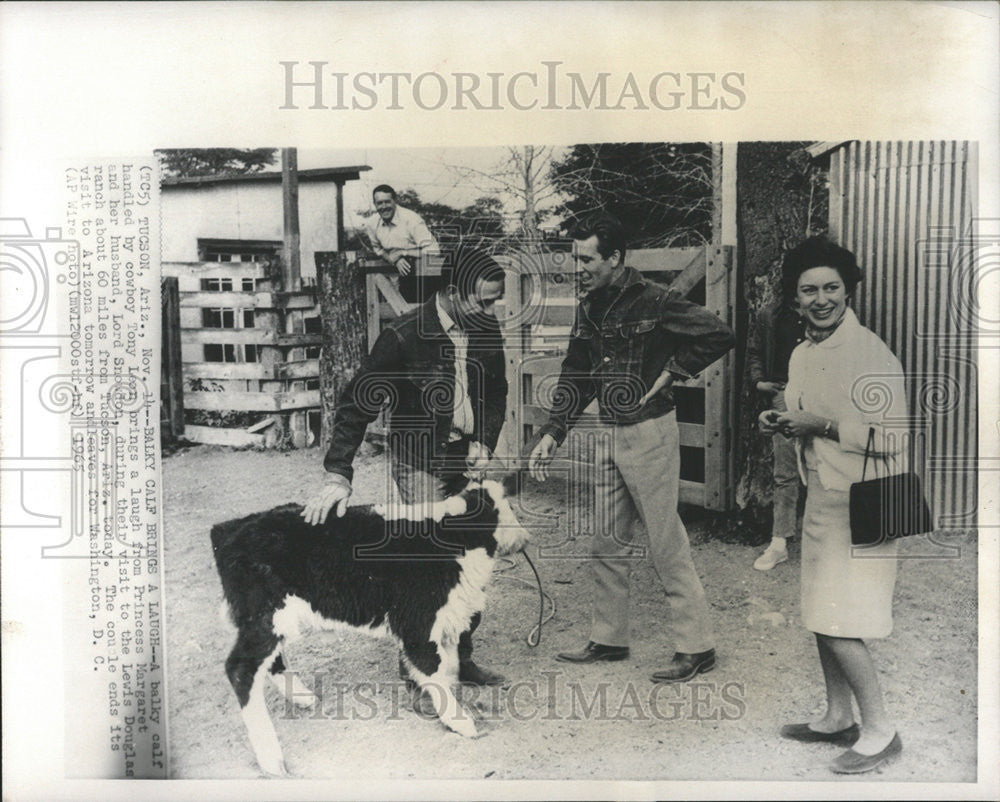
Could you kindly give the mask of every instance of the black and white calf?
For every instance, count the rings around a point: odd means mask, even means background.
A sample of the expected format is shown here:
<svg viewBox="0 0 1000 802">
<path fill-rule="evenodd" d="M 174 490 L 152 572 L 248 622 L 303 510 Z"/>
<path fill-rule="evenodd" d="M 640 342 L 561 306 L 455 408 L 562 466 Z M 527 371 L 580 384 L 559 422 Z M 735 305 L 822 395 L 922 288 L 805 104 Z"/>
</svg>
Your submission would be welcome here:
<svg viewBox="0 0 1000 802">
<path fill-rule="evenodd" d="M 310 526 L 300 517 L 301 505 L 287 505 L 211 528 L 213 549 L 231 619 L 238 629 L 237 641 L 225 663 L 226 672 L 235 691 L 258 763 L 267 773 L 286 774 L 282 753 L 265 703 L 264 686 L 268 674 L 283 694 L 287 691 L 282 647 L 309 628 L 333 629 L 347 625 L 370 634 L 394 638 L 400 644 L 411 678 L 430 694 L 440 720 L 452 730 L 470 738 L 477 733 L 473 719 L 461 710 L 451 687 L 458 681 L 458 637 L 469 628 L 472 617 L 483 610 L 496 556 L 517 551 L 527 542 L 527 533 L 516 520 L 507 497 L 515 491 L 515 477 L 499 481 L 472 482 L 459 494 L 433 504 L 350 507 L 341 519 L 332 514 L 324 525 Z M 316 700 L 293 674 L 291 687 L 294 702 L 307 705 Z"/>
</svg>

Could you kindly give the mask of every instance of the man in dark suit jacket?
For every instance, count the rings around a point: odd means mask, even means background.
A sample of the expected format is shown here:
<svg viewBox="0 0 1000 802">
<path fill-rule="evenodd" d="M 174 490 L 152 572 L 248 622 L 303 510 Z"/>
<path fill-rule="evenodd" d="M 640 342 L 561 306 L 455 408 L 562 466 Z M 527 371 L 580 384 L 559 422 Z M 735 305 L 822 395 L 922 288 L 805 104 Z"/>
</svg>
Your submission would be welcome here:
<svg viewBox="0 0 1000 802">
<path fill-rule="evenodd" d="M 489 256 L 477 250 L 459 250 L 452 268 L 445 268 L 444 285 L 433 298 L 393 321 L 383 329 L 364 364 L 343 392 L 335 413 L 330 445 L 323 463 L 329 475 L 327 484 L 306 506 L 301 515 L 311 524 L 323 523 L 333 506 L 343 516 L 352 490 L 353 460 L 367 427 L 387 404 L 389 412 L 388 452 L 393 479 L 404 504 L 437 502 L 453 492 L 465 471 L 483 467 L 496 445 L 505 415 L 507 388 L 501 331 L 495 316 L 495 305 L 504 295 L 504 270 Z M 503 683 L 504 678 L 473 663 L 471 633 L 479 624 L 478 616 L 460 640 L 460 681 L 480 685 Z M 372 558 L 392 559 L 392 543 L 385 543 Z"/>
</svg>

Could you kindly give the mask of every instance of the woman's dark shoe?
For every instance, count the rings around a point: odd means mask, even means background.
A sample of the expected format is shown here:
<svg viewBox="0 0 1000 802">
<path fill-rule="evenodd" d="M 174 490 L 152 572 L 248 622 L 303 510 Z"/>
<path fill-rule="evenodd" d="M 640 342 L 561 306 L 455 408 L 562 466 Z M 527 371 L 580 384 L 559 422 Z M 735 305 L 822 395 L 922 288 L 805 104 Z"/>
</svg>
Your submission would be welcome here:
<svg viewBox="0 0 1000 802">
<path fill-rule="evenodd" d="M 808 723 L 784 725 L 779 731 L 780 737 L 807 743 L 815 743 L 819 742 L 828 743 L 844 746 L 851 746 L 857 741 L 860 734 L 857 722 L 846 728 L 828 733 L 816 731 L 810 727 Z"/>
<path fill-rule="evenodd" d="M 856 774 L 871 771 L 885 764 L 901 754 L 902 750 L 901 739 L 897 733 L 884 749 L 873 755 L 864 755 L 849 749 L 840 755 L 830 764 L 830 768 L 834 773 L 843 774 Z"/>
<path fill-rule="evenodd" d="M 561 653 L 557 654 L 555 660 L 581 664 L 603 661 L 620 661 L 628 658 L 631 650 L 626 646 L 611 646 L 600 644 L 590 641 L 582 650 L 575 652 Z"/>
<path fill-rule="evenodd" d="M 711 649 L 704 652 L 691 654 L 676 652 L 666 669 L 657 672 L 652 675 L 652 682 L 663 682 L 669 683 L 680 682 L 685 682 L 693 678 L 698 674 L 710 671 L 715 667 L 715 650 Z"/>
</svg>

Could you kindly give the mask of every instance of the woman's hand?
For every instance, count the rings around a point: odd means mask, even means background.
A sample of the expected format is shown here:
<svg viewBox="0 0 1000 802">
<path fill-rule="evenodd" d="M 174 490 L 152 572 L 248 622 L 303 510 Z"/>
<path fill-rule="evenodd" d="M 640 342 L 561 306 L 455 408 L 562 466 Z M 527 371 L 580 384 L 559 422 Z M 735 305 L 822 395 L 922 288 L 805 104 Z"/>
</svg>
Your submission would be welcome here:
<svg viewBox="0 0 1000 802">
<path fill-rule="evenodd" d="M 759 430 L 765 434 L 772 435 L 778 431 L 778 417 L 782 414 L 778 411 L 773 409 L 763 411 L 759 416 L 758 420 Z"/>
<path fill-rule="evenodd" d="M 778 414 L 777 427 L 780 432 L 788 437 L 801 437 L 809 435 L 822 435 L 826 429 L 831 420 L 804 411 L 790 410 Z"/>
</svg>

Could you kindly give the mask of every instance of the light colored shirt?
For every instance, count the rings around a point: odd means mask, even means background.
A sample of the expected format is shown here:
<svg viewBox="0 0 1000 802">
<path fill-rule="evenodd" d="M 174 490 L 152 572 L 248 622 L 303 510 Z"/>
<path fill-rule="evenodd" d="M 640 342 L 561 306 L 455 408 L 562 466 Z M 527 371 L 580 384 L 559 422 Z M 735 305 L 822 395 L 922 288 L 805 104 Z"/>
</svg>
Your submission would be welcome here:
<svg viewBox="0 0 1000 802">
<path fill-rule="evenodd" d="M 377 212 L 366 224 L 366 231 L 372 247 L 376 254 L 383 258 L 387 258 L 387 251 L 391 249 L 405 249 L 422 248 L 421 255 L 436 255 L 438 251 L 438 244 L 423 220 L 417 213 L 397 205 L 392 220 L 387 224 Z"/>
<path fill-rule="evenodd" d="M 442 327 L 455 347 L 455 371 L 456 377 L 454 406 L 451 439 L 458 440 L 462 434 L 471 434 L 474 429 L 474 418 L 468 386 L 469 385 L 467 365 L 468 345 L 468 334 L 458 326 L 442 306 L 440 295 L 435 294 L 435 303 Z"/>
<path fill-rule="evenodd" d="M 869 458 L 866 479 L 907 471 L 905 451 L 910 430 L 903 370 L 898 359 L 878 336 L 860 324 L 853 310 L 847 308 L 842 324 L 827 339 L 817 343 L 807 339 L 796 347 L 789 362 L 789 379 L 785 392 L 785 401 L 789 410 L 802 410 L 836 421 L 840 441 L 819 436 L 799 437 L 796 442 L 800 471 L 805 482 L 805 469 L 816 470 L 824 488 L 847 492 L 853 482 L 861 481 L 865 450 L 871 426 L 875 428 L 874 459 Z"/>
</svg>

